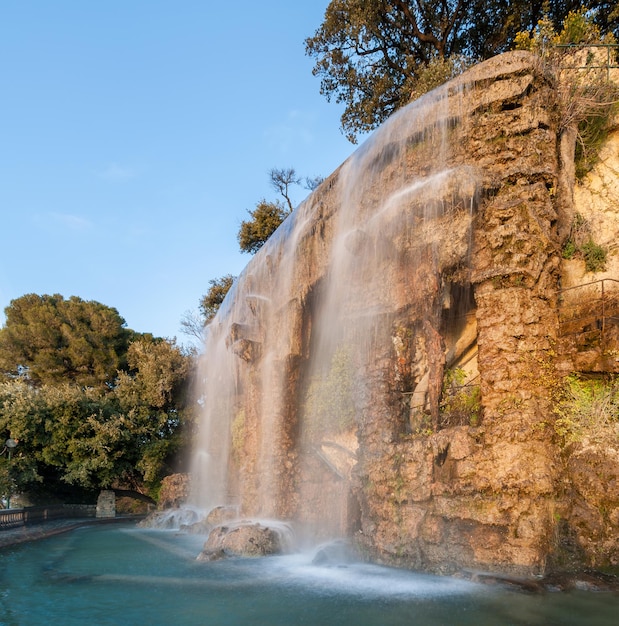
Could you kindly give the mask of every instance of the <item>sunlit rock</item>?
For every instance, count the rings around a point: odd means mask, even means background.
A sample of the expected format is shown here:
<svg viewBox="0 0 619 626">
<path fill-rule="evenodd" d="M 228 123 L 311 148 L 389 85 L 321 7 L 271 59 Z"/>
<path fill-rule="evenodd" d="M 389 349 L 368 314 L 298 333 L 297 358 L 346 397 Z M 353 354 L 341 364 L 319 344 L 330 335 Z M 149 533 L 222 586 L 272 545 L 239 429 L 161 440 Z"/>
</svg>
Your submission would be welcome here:
<svg viewBox="0 0 619 626">
<path fill-rule="evenodd" d="M 565 295 L 566 271 L 561 249 L 576 209 L 572 204 L 574 178 L 563 158 L 575 138 L 565 134 L 555 113 L 558 78 L 528 52 L 513 52 L 483 63 L 396 113 L 286 219 L 237 279 L 209 328 L 202 372 L 204 409 L 195 459 L 196 501 L 205 511 L 222 504 L 237 505 L 243 517 L 292 520 L 302 539 L 315 544 L 336 537 L 350 537 L 368 559 L 446 573 L 465 567 L 527 576 L 543 574 L 551 564 L 562 524 L 571 527 L 580 519 L 563 484 L 581 484 L 588 472 L 566 473 L 565 457 L 551 428 L 556 374 L 581 367 L 587 371 L 617 371 L 617 333 L 605 330 L 605 340 L 587 354 L 566 336 L 562 316 L 570 299 L 586 308 L 588 298 Z M 604 160 L 604 198 L 615 198 L 611 162 Z M 222 530 L 213 533 L 210 556 L 227 554 Z M 619 533 L 616 518 L 609 514 L 603 540 Z M 616 240 L 617 229 L 606 232 L 592 219 L 593 229 L 607 242 Z M 616 215 L 616 205 L 606 202 L 600 213 Z M 571 511 L 572 521 L 559 522 L 560 511 Z M 593 554 L 582 535 L 582 553 Z"/>
</svg>

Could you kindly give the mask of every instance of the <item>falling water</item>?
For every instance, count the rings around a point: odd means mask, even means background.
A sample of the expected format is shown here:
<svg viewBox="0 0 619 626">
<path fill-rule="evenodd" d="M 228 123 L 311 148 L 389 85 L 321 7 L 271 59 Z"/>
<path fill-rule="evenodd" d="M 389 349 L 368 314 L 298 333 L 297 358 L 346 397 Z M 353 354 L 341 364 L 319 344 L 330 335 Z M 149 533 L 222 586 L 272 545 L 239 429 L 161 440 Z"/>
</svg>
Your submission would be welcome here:
<svg viewBox="0 0 619 626">
<path fill-rule="evenodd" d="M 203 415 L 194 468 L 194 501 L 205 509 L 221 504 L 239 504 L 242 515 L 294 520 L 316 539 L 348 533 L 355 515 L 350 506 L 351 486 L 358 457 L 358 435 L 379 427 L 373 416 L 383 401 L 385 382 L 376 378 L 374 363 L 390 358 L 393 325 L 400 318 L 412 327 L 414 318 L 421 343 L 430 344 L 439 331 L 444 290 L 440 271 L 463 262 L 470 244 L 471 214 L 477 183 L 474 170 L 464 163 L 452 162 L 449 136 L 460 115 L 452 84 L 413 103 L 394 116 L 286 220 L 241 274 L 209 328 L 203 370 Z M 416 153 L 420 145 L 432 155 L 420 171 Z M 445 246 L 445 228 L 452 243 Z"/>
</svg>

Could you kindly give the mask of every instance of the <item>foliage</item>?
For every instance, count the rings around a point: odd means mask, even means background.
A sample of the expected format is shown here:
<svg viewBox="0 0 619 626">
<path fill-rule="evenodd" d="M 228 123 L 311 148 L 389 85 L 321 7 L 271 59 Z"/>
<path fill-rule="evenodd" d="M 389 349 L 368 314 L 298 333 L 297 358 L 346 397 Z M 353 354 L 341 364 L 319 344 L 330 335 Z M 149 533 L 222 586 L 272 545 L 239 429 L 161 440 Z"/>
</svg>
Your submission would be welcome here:
<svg viewBox="0 0 619 626">
<path fill-rule="evenodd" d="M 510 2 L 473 0 L 469 2 L 450 0 L 439 2 L 432 0 L 389 0 L 374 2 L 366 0 L 331 0 L 325 12 L 324 20 L 312 37 L 306 39 L 306 54 L 315 60 L 313 74 L 321 79 L 321 93 L 328 99 L 346 105 L 340 121 L 345 136 L 354 142 L 359 134 L 374 129 L 396 110 L 408 102 L 412 92 L 422 92 L 417 84 L 429 64 L 458 58 L 485 59 L 509 49 L 519 31 L 532 33 L 546 11 L 552 23 L 559 24 L 569 13 L 580 8 L 581 2 L 577 0 L 551 2 L 547 5 L 517 0 Z M 604 0 L 587 4 L 602 32 L 612 31 L 619 24 L 614 1 Z"/>
<path fill-rule="evenodd" d="M 176 344 L 175 340 L 143 338 L 132 343 L 129 348 L 127 358 L 132 374 L 122 374 L 115 391 L 118 396 L 122 398 L 122 392 L 126 384 L 130 383 L 132 390 L 131 395 L 139 397 L 141 401 L 157 409 L 171 410 L 177 406 L 185 404 L 186 387 L 190 372 L 191 361 Z"/>
<path fill-rule="evenodd" d="M 317 438 L 327 433 L 339 433 L 348 430 L 355 425 L 355 410 L 353 388 L 353 372 L 349 353 L 345 348 L 341 347 L 335 351 L 328 370 L 314 377 L 308 387 L 305 404 L 305 421 L 308 433 L 312 437 Z"/>
<path fill-rule="evenodd" d="M 294 168 L 284 168 L 280 169 L 274 168 L 269 171 L 269 176 L 271 184 L 274 188 L 285 200 L 288 208 L 287 213 L 291 213 L 294 208 L 289 192 L 292 185 L 301 185 L 301 178 L 297 176 L 296 172 Z"/>
<path fill-rule="evenodd" d="M 582 180 L 598 161 L 600 150 L 604 144 L 612 127 L 612 118 L 617 109 L 617 104 L 619 97 L 619 91 L 615 85 L 609 84 L 602 86 L 594 84 L 590 87 L 584 89 L 583 93 L 591 103 L 591 107 L 578 122 L 578 140 L 576 145 L 575 160 L 576 176 L 578 180 Z"/>
<path fill-rule="evenodd" d="M 562 23 L 561 31 L 556 30 L 553 21 L 547 12 L 540 19 L 532 32 L 518 32 L 514 40 L 514 48 L 528 50 L 544 55 L 552 53 L 562 55 L 562 51 L 552 50 L 556 46 L 572 44 L 587 44 L 602 43 L 604 39 L 600 27 L 593 21 L 593 17 L 590 11 L 582 6 L 575 10 L 569 11 Z M 608 34 L 611 39 L 607 42 L 612 42 L 612 34 Z"/>
<path fill-rule="evenodd" d="M 136 334 L 125 328 L 125 322 L 116 310 L 94 301 L 86 302 L 75 296 L 67 300 L 59 295 L 44 295 L 28 294 L 12 301 L 5 310 L 6 320 L 4 327 L 0 331 L 0 370 L 14 377 L 25 367 L 29 377 L 35 384 L 54 383 L 67 381 L 86 386 L 106 387 L 112 384 L 118 370 L 126 368 L 126 355 L 130 341 Z"/>
<path fill-rule="evenodd" d="M 545 14 L 532 33 L 519 32 L 515 41 L 516 48 L 531 50 L 537 52 L 562 75 L 559 93 L 561 124 L 564 129 L 575 128 L 577 139 L 575 158 L 576 177 L 581 180 L 597 162 L 599 151 L 608 134 L 619 99 L 619 87 L 608 80 L 608 75 L 604 67 L 607 58 L 605 50 L 597 51 L 595 47 L 587 48 L 586 45 L 613 44 L 617 41 L 612 32 L 604 32 L 596 21 L 599 14 L 584 7 L 569 12 L 563 21 L 561 31 L 556 31 L 550 18 Z"/>
<path fill-rule="evenodd" d="M 568 239 L 563 247 L 562 252 L 562 257 L 567 260 L 571 260 L 576 255 L 579 250 L 573 240 Z"/>
<path fill-rule="evenodd" d="M 428 62 L 429 63 L 420 69 L 411 94 L 411 98 L 415 98 L 429 92 L 462 73 L 473 64 L 472 59 L 458 55 L 453 55 L 449 58 L 435 57 Z"/>
<path fill-rule="evenodd" d="M 619 381 L 618 377 L 587 379 L 574 374 L 567 377 L 564 381 L 559 398 L 554 407 L 555 418 L 554 429 L 565 445 L 585 440 L 600 441 L 607 440 L 616 442 L 619 432 Z"/>
<path fill-rule="evenodd" d="M 270 202 L 262 199 L 253 211 L 248 211 L 252 220 L 242 221 L 237 237 L 241 251 L 254 254 L 262 247 L 287 216 L 288 212 L 280 201 Z"/>
<path fill-rule="evenodd" d="M 242 221 L 237 237 L 241 251 L 255 254 L 266 242 L 288 215 L 293 211 L 294 207 L 290 194 L 290 188 L 294 185 L 301 185 L 312 192 L 322 181 L 322 177 L 310 178 L 305 178 L 305 183 L 296 173 L 294 168 L 274 168 L 269 171 L 270 185 L 285 199 L 285 204 L 278 200 L 273 201 L 261 200 L 253 211 L 248 211 L 252 220 Z"/>
<path fill-rule="evenodd" d="M 206 295 L 203 296 L 200 302 L 199 307 L 203 320 L 203 324 L 206 325 L 212 321 L 235 280 L 234 276 L 228 274 L 217 279 L 213 279 L 209 281 L 210 287 Z"/>
<path fill-rule="evenodd" d="M 306 177 L 304 181 L 304 186 L 308 191 L 313 191 L 319 187 L 324 181 L 324 177 L 320 176 L 317 176 L 312 178 Z"/>
<path fill-rule="evenodd" d="M 190 423 L 192 410 L 187 389 L 193 362 L 173 341 L 154 339 L 148 335 L 135 336 L 135 341 L 129 345 L 124 356 L 125 369 L 117 371 L 114 381 L 96 385 L 83 384 L 85 379 L 60 381 L 44 368 L 43 363 L 55 368 L 54 360 L 41 360 L 32 350 L 32 362 L 36 364 L 37 381 L 24 376 L 10 378 L 0 385 L 0 434 L 19 440 L 15 461 L 11 465 L 12 479 L 16 489 L 29 489 L 43 478 L 48 491 L 65 491 L 56 481 L 86 489 L 116 486 L 125 486 L 133 489 L 154 486 L 170 469 L 170 463 L 183 442 L 184 424 Z M 35 345 L 48 349 L 31 328 L 30 333 Z M 74 328 L 76 342 L 80 339 Z"/>
<path fill-rule="evenodd" d="M 604 271 L 606 267 L 607 252 L 603 247 L 596 243 L 590 238 L 581 248 L 582 253 L 585 260 L 585 267 L 587 272 L 597 272 Z"/>
<path fill-rule="evenodd" d="M 462 368 L 446 369 L 443 381 L 441 407 L 440 405 L 442 427 L 461 425 L 475 426 L 479 424 L 482 412 L 480 386 L 465 383 L 468 375 Z"/>
<path fill-rule="evenodd" d="M 569 237 L 562 249 L 562 256 L 566 259 L 572 259 L 578 257 L 582 257 L 585 262 L 585 269 L 589 272 L 598 272 L 606 270 L 607 251 L 604 247 L 594 242 L 591 235 L 590 225 L 584 217 L 577 213 L 575 217 L 571 228 Z"/>
</svg>

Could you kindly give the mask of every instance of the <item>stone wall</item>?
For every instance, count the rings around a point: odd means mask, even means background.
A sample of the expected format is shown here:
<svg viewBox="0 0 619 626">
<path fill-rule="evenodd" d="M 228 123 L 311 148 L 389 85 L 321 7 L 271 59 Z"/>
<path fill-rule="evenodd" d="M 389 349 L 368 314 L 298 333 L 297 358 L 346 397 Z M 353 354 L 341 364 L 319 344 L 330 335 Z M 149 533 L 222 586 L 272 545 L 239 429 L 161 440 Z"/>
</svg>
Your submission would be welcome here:
<svg viewBox="0 0 619 626">
<path fill-rule="evenodd" d="M 557 185 L 557 129 L 552 110 L 553 85 L 526 56 L 511 55 L 479 66 L 473 75 L 464 75 L 467 85 L 463 113 L 455 129 L 453 161 L 470 165 L 481 172 L 483 183 L 474 223 L 473 246 L 468 278 L 474 290 L 483 423 L 446 429 L 424 437 L 407 435 L 387 445 L 369 431 L 362 443 L 357 488 L 364 506 L 358 540 L 374 558 L 444 572 L 467 566 L 531 573 L 543 572 L 553 536 L 553 505 L 557 472 L 554 447 L 542 425 L 548 414 L 549 355 L 556 330 L 556 301 L 559 255 L 552 191 Z"/>
<path fill-rule="evenodd" d="M 107 518 L 116 516 L 116 497 L 113 490 L 102 490 L 98 496 L 96 508 L 96 518 Z"/>
</svg>

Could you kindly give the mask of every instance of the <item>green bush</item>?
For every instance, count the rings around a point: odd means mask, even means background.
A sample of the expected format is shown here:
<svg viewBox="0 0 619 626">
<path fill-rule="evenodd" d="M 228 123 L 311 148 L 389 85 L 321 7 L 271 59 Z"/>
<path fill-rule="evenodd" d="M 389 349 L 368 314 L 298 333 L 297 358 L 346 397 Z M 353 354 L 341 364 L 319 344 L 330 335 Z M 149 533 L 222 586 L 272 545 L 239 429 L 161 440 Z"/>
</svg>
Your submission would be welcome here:
<svg viewBox="0 0 619 626">
<path fill-rule="evenodd" d="M 562 256 L 564 259 L 571 260 L 575 256 L 578 251 L 578 247 L 573 240 L 569 239 L 565 244 L 562 250 Z"/>
<path fill-rule="evenodd" d="M 605 249 L 591 239 L 580 247 L 585 260 L 586 270 L 590 272 L 597 272 L 604 271 L 606 268 L 607 253 Z"/>
<path fill-rule="evenodd" d="M 616 441 L 619 434 L 619 379 L 615 376 L 608 378 L 585 379 L 574 373 L 565 379 L 559 394 L 559 398 L 553 409 L 555 415 L 554 428 L 555 432 L 565 445 L 586 439 L 599 441 L 608 439 Z"/>
<path fill-rule="evenodd" d="M 561 30 L 557 31 L 548 14 L 544 16 L 533 33 L 519 31 L 514 39 L 514 48 L 537 52 L 561 79 L 557 89 L 562 128 L 572 128 L 577 130 L 577 141 L 575 153 L 575 167 L 577 179 L 582 180 L 597 162 L 599 153 L 612 127 L 612 120 L 617 108 L 619 87 L 610 80 L 604 64 L 606 58 L 595 53 L 597 45 L 611 45 L 617 43 L 612 33 L 604 35 L 593 21 L 592 12 L 585 8 L 570 12 L 563 22 Z M 586 58 L 579 52 L 587 48 Z M 569 67 L 571 72 L 565 72 Z"/>
<path fill-rule="evenodd" d="M 605 271 L 607 258 L 607 250 L 602 246 L 594 242 L 592 238 L 590 226 L 583 216 L 577 213 L 574 218 L 569 237 L 562 249 L 562 257 L 569 260 L 578 257 L 584 258 L 586 271 L 591 272 L 598 272 Z"/>
<path fill-rule="evenodd" d="M 482 410 L 481 401 L 481 394 L 479 385 L 466 384 L 467 374 L 462 368 L 447 369 L 444 376 L 442 391 L 442 399 L 440 409 L 441 415 L 440 422 L 443 427 L 462 425 L 476 426 L 480 422 Z"/>
</svg>

